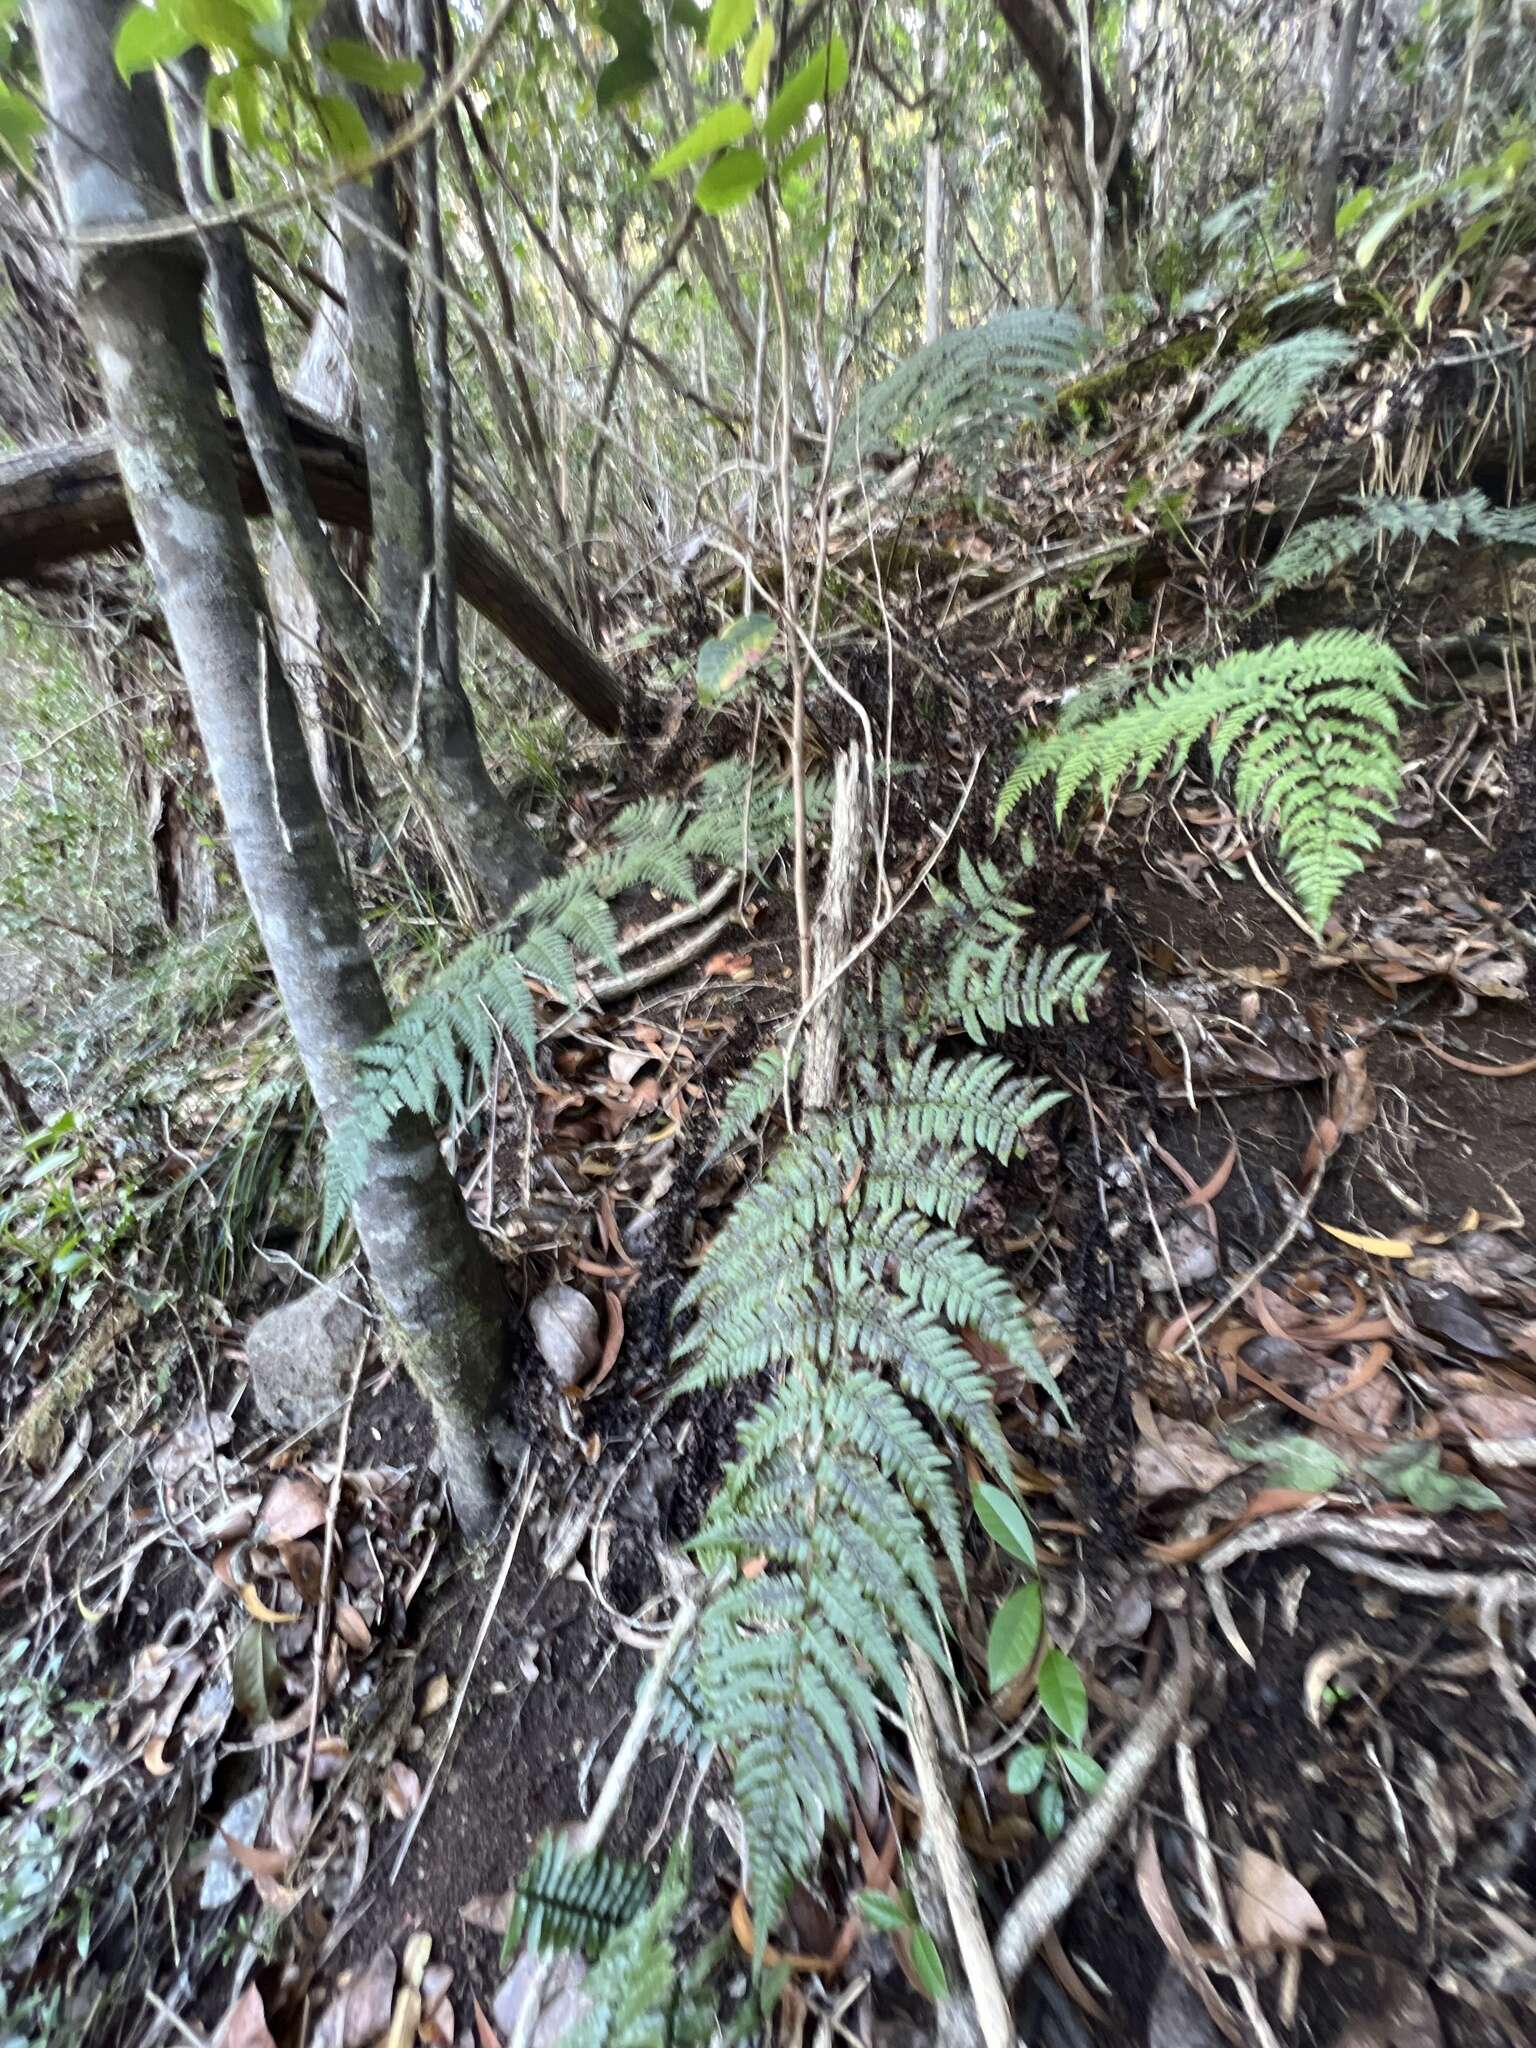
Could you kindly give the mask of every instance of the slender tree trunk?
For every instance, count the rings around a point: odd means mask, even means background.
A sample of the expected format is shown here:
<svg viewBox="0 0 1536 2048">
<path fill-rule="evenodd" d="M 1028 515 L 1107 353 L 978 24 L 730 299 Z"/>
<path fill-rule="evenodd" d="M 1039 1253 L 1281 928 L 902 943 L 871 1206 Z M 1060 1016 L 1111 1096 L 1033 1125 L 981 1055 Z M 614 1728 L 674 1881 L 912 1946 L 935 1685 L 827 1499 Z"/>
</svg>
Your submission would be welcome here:
<svg viewBox="0 0 1536 2048">
<path fill-rule="evenodd" d="M 1094 78 L 1089 0 L 1076 0 L 1081 87 L 1083 164 L 1089 190 L 1088 229 L 1088 269 L 1086 281 L 1087 300 L 1090 313 L 1096 312 L 1102 300 L 1105 220 L 1105 192 L 1096 139 L 1094 112 Z"/>
<path fill-rule="evenodd" d="M 338 860 L 287 681 L 277 658 L 202 329 L 199 264 L 189 243 L 104 240 L 180 211 L 163 112 L 149 78 L 125 89 L 112 63 L 116 0 L 36 0 L 33 20 L 56 140 L 55 163 L 69 232 L 100 240 L 83 261 L 78 292 L 135 518 L 201 731 L 235 857 L 315 1098 L 330 1123 L 349 1099 L 355 1050 L 388 1021 L 388 1008 Z M 497 1501 L 490 1438 L 503 1383 L 503 1302 L 495 1265 L 473 1234 L 426 1122 L 404 1117 L 376 1151 L 371 1179 L 354 1213 L 373 1276 L 411 1369 L 433 1406 L 455 1505 L 471 1528 L 485 1527 Z"/>
<path fill-rule="evenodd" d="M 1345 0 L 1345 8 L 1317 160 L 1313 207 L 1313 233 L 1318 248 L 1326 254 L 1334 248 L 1339 170 L 1345 126 L 1351 101 L 1362 13 L 1363 0 Z"/>
<path fill-rule="evenodd" d="M 950 270 L 946 212 L 946 169 L 943 139 L 944 109 L 943 90 L 948 58 L 938 0 L 930 0 L 925 25 L 925 86 L 929 100 L 928 125 L 923 154 L 923 340 L 929 344 L 942 336 L 949 327 L 948 287 Z"/>
<path fill-rule="evenodd" d="M 1089 63 L 1093 138 L 1091 151 L 1085 152 L 1079 37 L 1074 29 L 1075 9 L 1062 0 L 1059 9 L 1048 0 L 998 0 L 999 8 L 1037 82 L 1046 116 L 1058 141 L 1065 180 L 1081 210 L 1086 228 L 1091 209 L 1090 161 L 1096 165 L 1112 220 L 1113 238 L 1118 247 L 1127 246 L 1141 216 L 1141 181 L 1129 140 L 1129 121 L 1123 118 L 1095 66 Z"/>
<path fill-rule="evenodd" d="M 432 786 L 453 844 L 498 913 L 506 913 L 545 870 L 544 851 L 488 774 L 469 701 L 456 674 L 444 670 L 434 621 L 442 605 L 434 562 L 434 507 L 423 393 L 413 345 L 407 265 L 397 250 L 401 231 L 392 165 L 384 163 L 367 182 L 345 184 L 338 193 L 355 373 L 369 464 L 380 620 L 412 687 L 409 701 L 396 707 L 397 725 L 422 777 Z M 330 0 L 323 17 L 325 35 L 356 39 L 361 33 L 353 0 Z M 381 138 L 386 131 L 371 92 L 338 78 L 332 85 L 354 101 L 372 133 Z"/>
</svg>

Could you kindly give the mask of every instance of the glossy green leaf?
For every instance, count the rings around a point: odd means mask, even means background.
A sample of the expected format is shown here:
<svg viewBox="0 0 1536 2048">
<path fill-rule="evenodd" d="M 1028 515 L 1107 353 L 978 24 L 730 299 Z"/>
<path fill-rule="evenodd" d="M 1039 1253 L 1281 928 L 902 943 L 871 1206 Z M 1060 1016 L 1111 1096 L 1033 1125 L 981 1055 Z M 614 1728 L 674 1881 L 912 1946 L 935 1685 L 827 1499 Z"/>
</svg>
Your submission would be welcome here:
<svg viewBox="0 0 1536 2048">
<path fill-rule="evenodd" d="M 0 147 L 25 171 L 33 168 L 35 139 L 43 127 L 43 116 L 31 103 L 0 82 Z"/>
<path fill-rule="evenodd" d="M 1061 1835 L 1065 1822 L 1065 1800 L 1060 1784 L 1055 1778 L 1050 1778 L 1041 1787 L 1035 1803 L 1036 1818 L 1046 1841 L 1054 1841 Z"/>
<path fill-rule="evenodd" d="M 755 147 L 745 146 L 729 150 L 717 159 L 701 177 L 694 193 L 696 203 L 710 215 L 723 214 L 742 204 L 755 193 L 767 175 L 767 162 Z"/>
<path fill-rule="evenodd" d="M 257 21 L 234 0 L 177 0 L 177 17 L 194 39 L 206 48 L 232 53 L 244 61 L 263 55 L 283 55 L 286 49 L 286 16 L 279 22 Z"/>
<path fill-rule="evenodd" d="M 1037 1692 L 1043 1709 L 1056 1728 L 1074 1745 L 1081 1745 L 1088 1728 L 1088 1703 L 1083 1679 L 1072 1659 L 1058 1649 L 1052 1648 L 1043 1659 L 1037 1682 Z"/>
<path fill-rule="evenodd" d="M 995 1693 L 1031 1664 L 1038 1648 L 1043 1628 L 1043 1611 L 1041 1591 L 1038 1582 L 1032 1582 L 1010 1594 L 994 1618 L 988 1637 L 988 1669 L 990 1690 Z"/>
<path fill-rule="evenodd" d="M 669 177 L 700 159 L 735 142 L 752 129 L 753 118 L 748 108 L 740 102 L 732 101 L 721 104 L 703 115 L 693 128 L 651 165 L 649 175 L 654 180 Z"/>
<path fill-rule="evenodd" d="M 856 1894 L 856 1903 L 864 1919 L 873 1927 L 881 1931 L 891 1933 L 905 1932 L 911 1925 L 911 1915 L 902 1900 L 889 1894 L 867 1889 Z"/>
<path fill-rule="evenodd" d="M 160 9 L 140 5 L 130 8 L 121 21 L 114 42 L 114 61 L 120 77 L 127 83 L 137 75 L 158 65 L 176 60 L 194 45 L 195 37 L 180 21 Z"/>
<path fill-rule="evenodd" d="M 776 43 L 776 33 L 771 19 L 765 17 L 760 23 L 743 60 L 742 71 L 743 87 L 748 96 L 755 95 L 763 85 Z"/>
<path fill-rule="evenodd" d="M 1091 1797 L 1097 1794 L 1105 1782 L 1106 1773 L 1096 1760 L 1078 1748 L 1068 1747 L 1058 1751 L 1060 1765 L 1079 1787 Z"/>
<path fill-rule="evenodd" d="M 978 1482 L 973 1488 L 973 1506 L 982 1525 L 1006 1552 L 1032 1568 L 1036 1566 L 1035 1545 L 1028 1521 L 1021 1507 L 1001 1488 L 989 1482 Z"/>
<path fill-rule="evenodd" d="M 701 704 L 708 706 L 715 704 L 734 687 L 748 670 L 763 658 L 773 645 L 777 630 L 774 620 L 767 614 L 755 612 L 737 619 L 720 635 L 706 642 L 699 650 L 696 667 L 698 695 Z"/>
<path fill-rule="evenodd" d="M 755 0 L 714 0 L 709 12 L 705 51 L 711 59 L 718 60 L 735 47 L 747 33 L 755 17 Z"/>
<path fill-rule="evenodd" d="M 1009 1761 L 1006 1777 L 1007 1789 L 1018 1796 L 1028 1796 L 1036 1791 L 1043 1779 L 1050 1755 L 1048 1748 L 1040 1744 L 1028 1744 L 1016 1751 Z"/>
<path fill-rule="evenodd" d="M 925 1928 L 919 1927 L 913 1933 L 911 1945 L 912 1963 L 923 1989 L 936 2001 L 948 1995 L 947 1977 L 933 1938 Z"/>
<path fill-rule="evenodd" d="M 604 68 L 597 78 L 595 89 L 596 104 L 601 110 L 631 101 L 660 76 L 657 65 L 649 47 L 636 47 L 621 50 Z"/>
<path fill-rule="evenodd" d="M 371 138 L 361 113 L 349 99 L 339 94 L 320 94 L 314 101 L 316 114 L 322 125 L 331 156 L 344 161 L 366 158 L 371 151 Z"/>
<path fill-rule="evenodd" d="M 842 36 L 835 34 L 784 82 L 770 105 L 764 124 L 764 134 L 770 145 L 777 145 L 806 116 L 814 105 L 834 97 L 846 85 L 849 74 L 847 47 Z"/>
<path fill-rule="evenodd" d="M 355 38 L 333 38 L 324 45 L 321 54 L 324 62 L 341 77 L 376 92 L 391 94 L 412 93 L 420 87 L 423 73 L 420 63 L 410 57 L 388 58 L 368 43 Z"/>
<path fill-rule="evenodd" d="M 1255 1445 L 1233 1439 L 1229 1445 L 1232 1455 L 1248 1462 L 1262 1463 L 1266 1479 L 1273 1486 L 1303 1493 L 1326 1493 L 1338 1483 L 1345 1470 L 1344 1462 L 1330 1447 L 1315 1438 L 1299 1434 L 1284 1434 Z"/>
<path fill-rule="evenodd" d="M 259 73 L 251 67 L 240 66 L 231 71 L 209 75 L 205 94 L 205 113 L 210 124 L 219 127 L 237 127 L 246 146 L 253 150 L 259 147 L 263 136 Z"/>
<path fill-rule="evenodd" d="M 783 160 L 780 167 L 781 175 L 787 178 L 795 174 L 807 165 L 825 149 L 827 139 L 825 129 L 819 129 L 793 148 Z"/>
</svg>

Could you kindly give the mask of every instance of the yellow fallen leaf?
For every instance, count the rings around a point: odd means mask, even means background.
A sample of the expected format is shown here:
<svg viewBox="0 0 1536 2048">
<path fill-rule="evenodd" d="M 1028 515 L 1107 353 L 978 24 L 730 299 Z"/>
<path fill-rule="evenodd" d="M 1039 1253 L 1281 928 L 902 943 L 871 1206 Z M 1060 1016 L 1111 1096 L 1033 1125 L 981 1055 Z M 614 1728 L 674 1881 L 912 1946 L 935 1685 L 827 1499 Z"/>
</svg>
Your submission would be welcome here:
<svg viewBox="0 0 1536 2048">
<path fill-rule="evenodd" d="M 1406 1259 L 1415 1256 L 1415 1247 L 1405 1239 L 1364 1235 L 1319 1220 L 1323 1230 L 1354 1249 L 1380 1257 Z"/>
<path fill-rule="evenodd" d="M 272 1626 L 282 1625 L 294 1621 L 297 1617 L 269 1607 L 262 1602 L 254 1587 L 247 1585 L 240 1590 L 242 1603 L 250 1614 L 257 1620 Z"/>
</svg>

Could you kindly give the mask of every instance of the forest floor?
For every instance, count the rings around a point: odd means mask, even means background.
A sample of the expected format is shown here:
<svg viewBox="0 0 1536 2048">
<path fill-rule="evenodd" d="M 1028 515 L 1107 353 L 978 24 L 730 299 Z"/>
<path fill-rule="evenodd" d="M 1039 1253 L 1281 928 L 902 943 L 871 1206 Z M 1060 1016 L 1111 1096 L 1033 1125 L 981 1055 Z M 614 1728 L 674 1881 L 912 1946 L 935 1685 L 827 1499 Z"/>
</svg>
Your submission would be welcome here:
<svg viewBox="0 0 1536 2048">
<path fill-rule="evenodd" d="M 1343 2048 L 1503 2048 L 1536 2028 L 1536 1695 L 1527 1678 L 1536 1612 L 1536 1035 L 1531 1026 L 1529 876 L 1511 872 L 1536 679 L 1464 667 L 1424 688 L 1399 818 L 1320 938 L 1304 928 L 1221 795 L 1193 770 L 1122 797 L 1105 820 L 1033 872 L 1039 940 L 1101 945 L 1111 965 L 1088 1022 L 1008 1035 L 1002 1049 L 1068 1091 L 1032 1146 L 973 1205 L 976 1233 L 1027 1302 L 1071 1420 L 1000 1377 L 997 1396 L 1035 1519 L 1052 1623 L 1088 1680 L 1093 1751 L 1108 1760 L 1168 1669 L 1171 1617 L 1197 1623 L 1201 1671 L 1189 1726 L 1022 1984 L 1022 2038 L 1046 2048 L 1279 2040 Z M 165 1298 L 141 1266 L 5 1359 L 0 1610 L 10 1642 L 0 1779 L 37 1790 L 36 1885 L 76 1917 L 9 1923 L 32 1998 L 70 1989 L 72 2021 L 88 2038 L 357 2047 L 508 2040 L 515 1986 L 498 1954 L 511 1891 L 540 1835 L 588 1813 L 631 1716 L 636 1681 L 668 1632 L 678 1558 L 732 1451 L 739 1396 L 664 1402 L 671 1302 L 756 1161 L 752 1145 L 704 1166 L 724 1084 L 794 1006 L 794 925 L 781 888 L 733 896 L 705 951 L 634 996 L 556 1027 L 531 1085 L 508 1069 L 456 1158 L 466 1200 L 524 1304 L 555 1276 L 580 1285 L 601 1313 L 601 1348 L 576 1383 L 556 1384 L 524 1334 L 514 1363 L 524 1455 L 501 1531 L 473 1558 L 450 1536 L 423 1408 L 370 1342 L 334 1422 L 305 1438 L 268 1428 L 248 1398 L 242 1336 L 254 1310 L 293 1284 L 277 1232 L 243 1292 Z M 894 846 L 914 874 L 978 756 L 987 764 L 958 838 L 986 853 L 991 796 L 1019 720 L 1072 684 L 1086 645 L 1123 644 L 1137 629 L 1107 602 L 1075 638 L 1056 616 L 935 633 L 930 599 L 910 597 L 893 666 L 877 638 L 850 634 L 831 658 L 873 718 L 900 684 Z M 854 1891 L 884 1886 L 919 1805 L 903 1765 L 854 1793 L 854 1848 L 828 1846 L 821 1896 L 797 1895 L 783 2039 L 810 2037 L 832 2012 L 846 2039 L 894 2043 L 929 2039 L 930 2011 L 902 1954 L 852 1912 Z M 1027 1684 L 986 1697 L 986 1624 L 1005 1579 L 995 1556 L 950 1592 L 970 1767 L 956 1815 L 991 1914 L 1044 1847 L 1030 1802 L 1006 1792 L 996 1758 L 1031 1712 Z M 720 1767 L 658 1734 L 627 1787 L 610 1846 L 650 1860 L 692 1819 L 697 1917 L 747 1928 Z M 745 710 L 710 719 L 661 694 L 622 787 L 582 793 L 590 817 L 641 789 L 670 788 L 753 726 Z M 242 1089 L 273 1010 L 256 981 L 195 1054 L 207 1133 Z M 93 1153 L 69 1168 L 81 1203 L 121 1168 Z M 822 699 L 818 734 L 830 747 L 851 715 Z M 1170 582 L 1159 629 L 1175 630 L 1183 590 Z M 963 553 L 996 558 L 994 539 L 970 529 Z M 670 910 L 632 905 L 636 933 Z"/>
</svg>

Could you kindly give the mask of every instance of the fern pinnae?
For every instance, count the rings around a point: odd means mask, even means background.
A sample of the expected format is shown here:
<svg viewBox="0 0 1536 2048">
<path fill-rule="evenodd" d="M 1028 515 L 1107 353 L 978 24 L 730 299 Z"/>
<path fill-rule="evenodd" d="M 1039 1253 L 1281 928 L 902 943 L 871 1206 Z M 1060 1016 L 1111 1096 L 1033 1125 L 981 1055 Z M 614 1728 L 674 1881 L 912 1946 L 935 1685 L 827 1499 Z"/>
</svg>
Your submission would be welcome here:
<svg viewBox="0 0 1536 2048">
<path fill-rule="evenodd" d="M 1265 345 L 1234 366 L 1191 425 L 1190 438 L 1197 438 L 1226 415 L 1235 429 L 1263 432 L 1271 452 L 1312 391 L 1327 377 L 1355 358 L 1356 345 L 1345 336 L 1326 329 L 1314 329 Z"/>
</svg>

